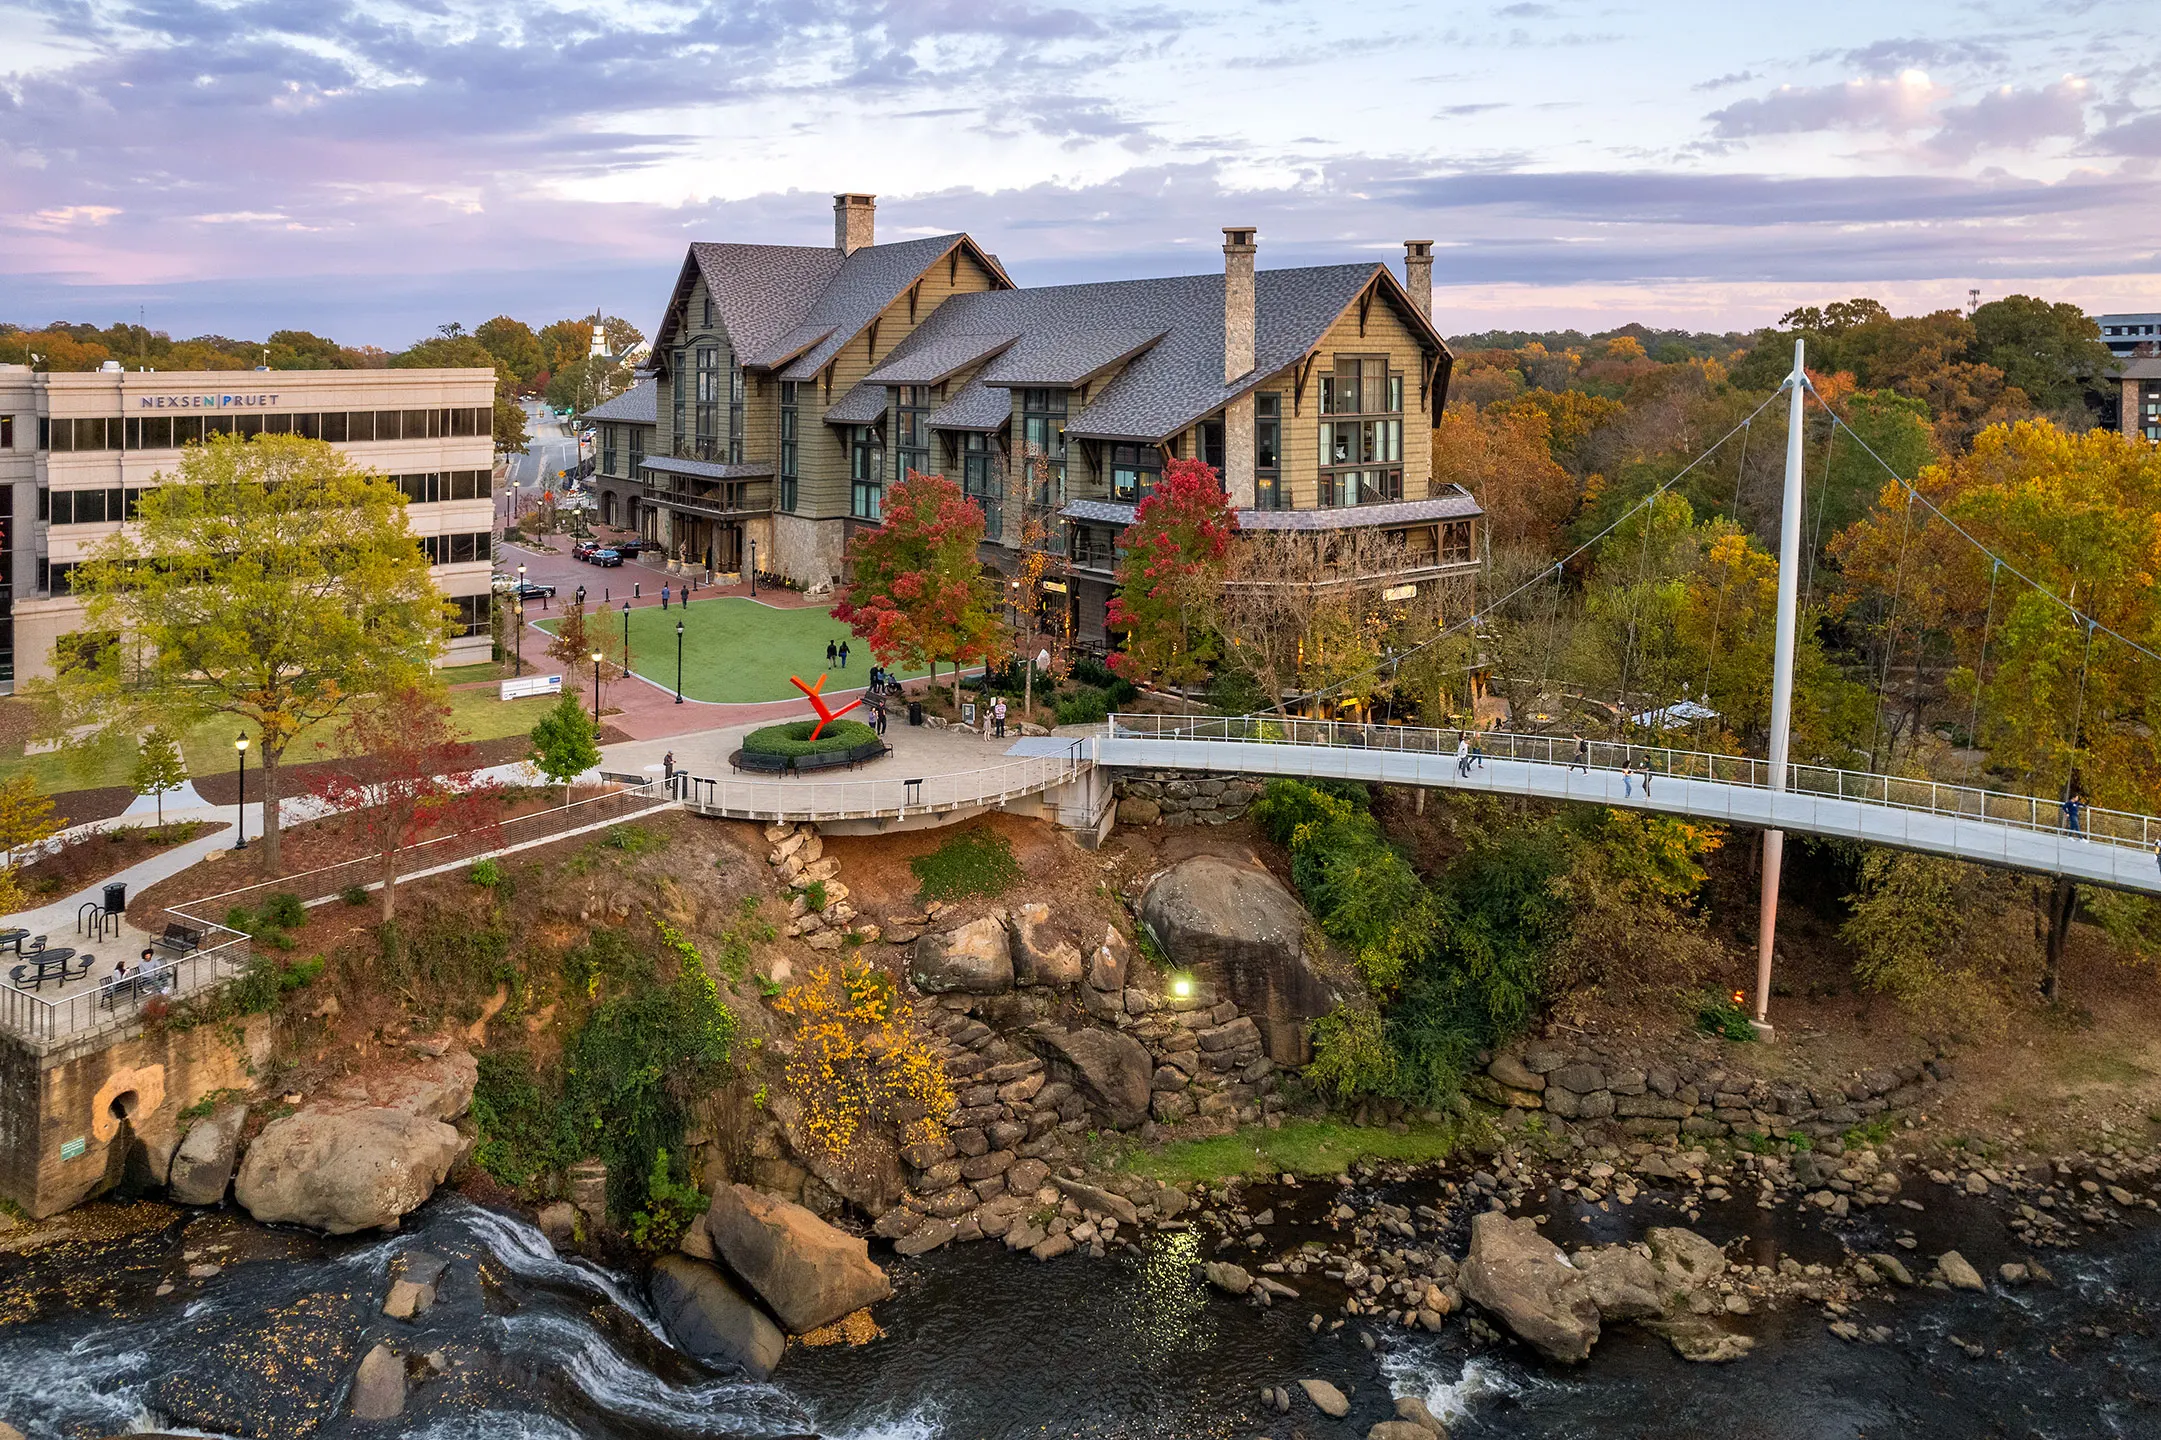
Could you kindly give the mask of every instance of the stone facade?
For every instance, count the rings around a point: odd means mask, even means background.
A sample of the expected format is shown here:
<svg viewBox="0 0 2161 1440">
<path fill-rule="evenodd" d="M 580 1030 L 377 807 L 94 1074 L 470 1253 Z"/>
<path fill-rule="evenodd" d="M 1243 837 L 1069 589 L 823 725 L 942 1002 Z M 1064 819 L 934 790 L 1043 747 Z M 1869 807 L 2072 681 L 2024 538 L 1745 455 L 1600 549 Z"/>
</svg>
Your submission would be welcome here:
<svg viewBox="0 0 2161 1440">
<path fill-rule="evenodd" d="M 1566 1120 L 1609 1123 L 1624 1135 L 1647 1139 L 1684 1135 L 1705 1138 L 1758 1134 L 1781 1140 L 1797 1134 L 1815 1140 L 1841 1135 L 1882 1115 L 1928 1104 L 1950 1077 L 1949 1063 L 1940 1059 L 1860 1073 L 1836 1089 L 1782 1083 L 1740 1075 L 1712 1062 L 1645 1063 L 1601 1049 L 1533 1043 L 1493 1056 L 1485 1071 L 1466 1082 L 1468 1093 L 1498 1107 L 1541 1111 Z"/>
<path fill-rule="evenodd" d="M 1128 770 L 1117 772 L 1114 788 L 1117 821 L 1123 824 L 1141 826 L 1160 824 L 1172 828 L 1188 825 L 1219 825 L 1241 818 L 1261 791 L 1262 781 L 1243 776 L 1210 772 Z"/>
</svg>

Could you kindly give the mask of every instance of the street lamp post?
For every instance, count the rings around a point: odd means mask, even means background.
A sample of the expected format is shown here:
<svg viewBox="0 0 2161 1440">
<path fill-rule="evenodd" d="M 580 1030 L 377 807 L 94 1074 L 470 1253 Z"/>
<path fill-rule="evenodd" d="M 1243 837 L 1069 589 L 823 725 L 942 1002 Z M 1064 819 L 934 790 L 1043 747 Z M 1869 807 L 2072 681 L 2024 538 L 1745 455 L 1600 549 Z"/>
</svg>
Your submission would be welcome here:
<svg viewBox="0 0 2161 1440">
<path fill-rule="evenodd" d="M 675 628 L 678 641 L 678 657 L 676 690 L 674 703 L 679 705 L 683 703 L 682 686 L 683 656 L 685 625 L 679 620 Z"/>
<path fill-rule="evenodd" d="M 514 676 L 522 677 L 522 653 L 523 603 L 522 596 L 514 602 Z"/>
<path fill-rule="evenodd" d="M 236 804 L 236 838 L 233 848 L 237 851 L 246 849 L 245 828 L 245 756 L 249 743 L 248 737 L 242 732 L 235 741 L 239 794 Z"/>
<path fill-rule="evenodd" d="M 627 599 L 622 606 L 623 638 L 622 664 L 626 677 L 630 673 L 631 663 L 630 640 L 630 604 Z"/>
<path fill-rule="evenodd" d="M 591 660 L 594 666 L 595 684 L 594 707 L 594 717 L 597 727 L 601 717 L 601 664 L 604 656 L 600 650 L 596 649 L 591 652 Z"/>
<path fill-rule="evenodd" d="M 754 538 L 749 542 L 750 558 L 750 597 L 755 598 L 757 591 L 757 545 Z"/>
</svg>

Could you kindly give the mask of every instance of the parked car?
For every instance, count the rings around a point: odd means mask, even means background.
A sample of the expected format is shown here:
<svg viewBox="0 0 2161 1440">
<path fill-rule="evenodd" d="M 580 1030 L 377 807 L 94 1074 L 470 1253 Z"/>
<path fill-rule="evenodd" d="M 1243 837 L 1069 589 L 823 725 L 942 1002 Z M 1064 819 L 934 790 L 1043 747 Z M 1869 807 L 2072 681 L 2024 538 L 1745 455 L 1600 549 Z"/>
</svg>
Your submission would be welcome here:
<svg viewBox="0 0 2161 1440">
<path fill-rule="evenodd" d="M 623 557 L 616 549 L 603 547 L 593 550 L 587 558 L 591 564 L 605 568 L 622 566 L 624 562 Z"/>
<path fill-rule="evenodd" d="M 614 548 L 626 556 L 635 554 L 660 551 L 662 547 L 658 541 L 641 537 L 634 537 L 614 542 Z"/>
<path fill-rule="evenodd" d="M 595 551 L 600 548 L 598 541 L 586 540 L 580 541 L 573 545 L 571 552 L 573 558 L 580 561 L 590 561 Z"/>
<path fill-rule="evenodd" d="M 513 583 L 509 588 L 509 593 L 519 600 L 529 600 L 539 598 L 553 598 L 556 592 L 554 585 L 526 581 Z"/>
</svg>

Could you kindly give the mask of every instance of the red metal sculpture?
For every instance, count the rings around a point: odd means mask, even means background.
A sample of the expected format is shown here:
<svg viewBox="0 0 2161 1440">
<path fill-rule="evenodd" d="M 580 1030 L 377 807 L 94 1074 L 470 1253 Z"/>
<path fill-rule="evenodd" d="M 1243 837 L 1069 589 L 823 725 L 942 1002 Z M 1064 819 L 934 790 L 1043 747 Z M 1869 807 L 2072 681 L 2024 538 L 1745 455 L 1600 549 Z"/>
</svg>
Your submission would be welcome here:
<svg viewBox="0 0 2161 1440">
<path fill-rule="evenodd" d="M 860 697 L 838 710 L 829 710 L 820 693 L 828 675 L 822 674 L 815 686 L 805 684 L 799 677 L 791 676 L 792 683 L 804 693 L 821 719 L 808 738 L 815 741 L 827 724 L 861 705 Z"/>
</svg>

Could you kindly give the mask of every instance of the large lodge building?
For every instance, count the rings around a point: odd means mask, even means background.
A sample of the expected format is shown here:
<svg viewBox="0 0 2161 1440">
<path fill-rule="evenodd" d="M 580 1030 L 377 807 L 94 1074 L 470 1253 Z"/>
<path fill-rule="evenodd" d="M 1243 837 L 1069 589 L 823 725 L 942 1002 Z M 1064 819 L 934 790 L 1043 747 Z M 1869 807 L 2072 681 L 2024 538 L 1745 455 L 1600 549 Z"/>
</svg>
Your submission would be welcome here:
<svg viewBox="0 0 2161 1440">
<path fill-rule="evenodd" d="M 985 563 L 1011 571 L 1030 529 L 1057 551 L 1075 639 L 1103 646 L 1117 536 L 1173 458 L 1202 458 L 1220 473 L 1244 530 L 1374 531 L 1385 539 L 1385 580 L 1398 599 L 1476 575 L 1481 510 L 1466 491 L 1431 483 L 1431 430 L 1445 403 L 1453 358 L 1431 320 L 1431 242 L 1408 242 L 1403 282 L 1381 263 L 1257 271 L 1254 230 L 1225 229 L 1224 273 L 1023 290 L 965 233 L 874 245 L 872 196 L 837 195 L 833 247 L 693 243 L 665 307 L 647 370 L 626 393 L 594 408 L 600 519 L 653 538 L 674 561 L 725 573 L 755 567 L 811 589 L 838 581 L 849 537 L 879 523 L 884 488 L 913 470 L 950 476 L 986 511 Z"/>
</svg>

